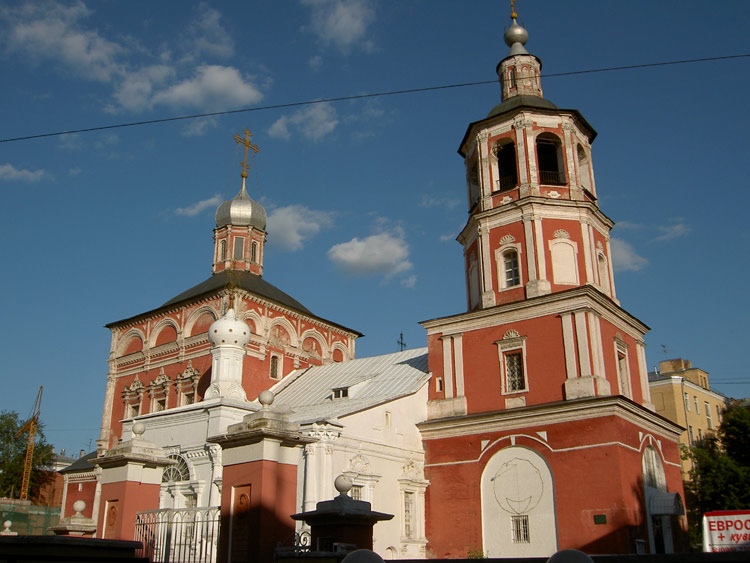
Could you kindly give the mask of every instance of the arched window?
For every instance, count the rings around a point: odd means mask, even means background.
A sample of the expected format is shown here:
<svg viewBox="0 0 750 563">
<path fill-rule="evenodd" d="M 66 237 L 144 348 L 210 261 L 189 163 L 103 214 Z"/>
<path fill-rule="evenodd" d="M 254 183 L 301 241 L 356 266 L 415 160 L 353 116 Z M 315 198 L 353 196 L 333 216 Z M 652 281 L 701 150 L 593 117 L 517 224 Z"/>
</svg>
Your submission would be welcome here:
<svg viewBox="0 0 750 563">
<path fill-rule="evenodd" d="M 495 148 L 495 155 L 497 159 L 497 166 L 498 178 L 496 181 L 496 191 L 502 191 L 512 189 L 518 185 L 517 172 L 517 166 L 515 146 L 513 142 L 506 139 L 504 143 L 498 144 Z"/>
<path fill-rule="evenodd" d="M 480 196 L 479 169 L 477 156 L 474 154 L 467 163 L 467 181 L 469 192 L 469 209 L 471 210 L 479 200 Z"/>
<path fill-rule="evenodd" d="M 221 240 L 219 244 L 219 261 L 225 261 L 226 259 L 226 240 Z"/>
<path fill-rule="evenodd" d="M 470 309 L 476 308 L 480 303 L 480 293 L 479 282 L 478 267 L 476 257 L 472 256 L 469 269 L 469 293 Z"/>
<path fill-rule="evenodd" d="M 578 144 L 576 149 L 577 153 L 578 166 L 578 170 L 580 185 L 585 189 L 590 192 L 592 191 L 591 172 L 590 173 L 589 161 L 585 150 L 581 144 Z"/>
<path fill-rule="evenodd" d="M 516 72 L 515 68 L 511 67 L 508 71 L 509 84 L 509 88 L 516 88 Z"/>
<path fill-rule="evenodd" d="M 542 133 L 537 138 L 536 142 L 538 171 L 540 184 L 553 185 L 564 185 L 566 181 L 563 164 L 562 143 L 558 137 L 550 133 Z"/>
<path fill-rule="evenodd" d="M 189 470 L 187 464 L 181 455 L 169 455 L 168 458 L 177 462 L 175 465 L 171 465 L 165 468 L 162 478 L 162 483 L 166 483 L 186 481 L 190 480 Z"/>
<path fill-rule="evenodd" d="M 256 263 L 258 262 L 257 252 L 258 248 L 258 243 L 255 241 L 253 241 L 251 247 L 251 262 Z"/>
</svg>

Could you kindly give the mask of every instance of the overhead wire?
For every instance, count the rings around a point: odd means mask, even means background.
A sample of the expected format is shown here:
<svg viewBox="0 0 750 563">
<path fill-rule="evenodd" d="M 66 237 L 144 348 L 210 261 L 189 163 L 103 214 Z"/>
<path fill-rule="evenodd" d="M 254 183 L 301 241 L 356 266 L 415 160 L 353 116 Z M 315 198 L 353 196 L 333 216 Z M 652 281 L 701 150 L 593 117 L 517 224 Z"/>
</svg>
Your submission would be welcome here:
<svg viewBox="0 0 750 563">
<path fill-rule="evenodd" d="M 301 101 L 237 109 L 169 117 L 66 130 L 0 139 L 0 143 L 9 143 L 58 136 L 84 133 L 123 128 L 226 115 L 289 108 L 317 104 L 417 93 L 476 86 L 496 83 L 497 79 L 478 81 L 380 92 Z M 590 69 L 546 74 L 542 74 L 541 78 L 553 78 L 586 74 L 638 69 L 663 66 L 745 58 L 750 57 L 750 53 L 720 56 L 678 60 Z"/>
</svg>

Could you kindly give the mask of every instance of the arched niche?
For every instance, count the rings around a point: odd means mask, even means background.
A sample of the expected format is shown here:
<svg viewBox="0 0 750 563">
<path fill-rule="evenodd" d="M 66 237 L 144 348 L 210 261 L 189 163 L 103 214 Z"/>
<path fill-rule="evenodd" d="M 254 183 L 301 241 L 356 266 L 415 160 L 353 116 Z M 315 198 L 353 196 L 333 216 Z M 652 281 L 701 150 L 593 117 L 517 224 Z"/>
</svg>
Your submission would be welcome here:
<svg viewBox="0 0 750 563">
<path fill-rule="evenodd" d="M 186 331 L 189 337 L 204 333 L 207 333 L 210 326 L 217 318 L 213 310 L 206 308 L 202 308 L 192 314 L 186 326 Z"/>
<path fill-rule="evenodd" d="M 156 327 L 155 331 L 154 346 L 158 346 L 176 341 L 178 335 L 176 326 L 170 322 L 165 322 Z"/>
<path fill-rule="evenodd" d="M 144 344 L 144 336 L 138 331 L 131 331 L 123 337 L 118 348 L 118 356 L 123 356 L 135 353 L 143 350 Z"/>
<path fill-rule="evenodd" d="M 500 450 L 489 459 L 482 474 L 481 485 L 483 551 L 486 557 L 548 557 L 557 551 L 557 541 L 553 476 L 544 458 L 529 448 L 518 446 L 510 446 Z"/>
</svg>

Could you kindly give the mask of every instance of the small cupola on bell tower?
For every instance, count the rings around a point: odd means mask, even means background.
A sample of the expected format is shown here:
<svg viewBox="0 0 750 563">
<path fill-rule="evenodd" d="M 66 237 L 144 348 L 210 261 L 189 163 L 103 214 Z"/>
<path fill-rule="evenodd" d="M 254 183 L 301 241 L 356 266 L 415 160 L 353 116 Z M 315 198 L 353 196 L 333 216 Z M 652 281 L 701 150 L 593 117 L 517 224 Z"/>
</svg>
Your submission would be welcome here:
<svg viewBox="0 0 750 563">
<path fill-rule="evenodd" d="M 505 30 L 504 41 L 510 48 L 509 55 L 499 63 L 496 70 L 500 81 L 503 102 L 515 96 L 529 96 L 543 98 L 540 77 L 542 65 L 541 60 L 537 57 L 528 53 L 524 46 L 528 40 L 529 35 L 526 29 L 517 23 L 518 16 L 515 11 L 514 2 L 512 2 L 511 25 Z"/>
<path fill-rule="evenodd" d="M 238 134 L 233 137 L 236 142 L 244 147 L 244 159 L 241 163 L 242 170 L 241 175 L 242 180 L 240 192 L 233 198 L 220 204 L 215 214 L 216 226 L 214 233 L 215 243 L 213 269 L 214 274 L 227 270 L 245 271 L 261 276 L 263 271 L 263 258 L 266 235 L 266 211 L 260 203 L 251 199 L 247 191 L 246 182 L 250 166 L 247 162 L 249 151 L 259 152 L 259 148 L 250 142 L 251 132 L 245 128 L 245 138 Z"/>
</svg>

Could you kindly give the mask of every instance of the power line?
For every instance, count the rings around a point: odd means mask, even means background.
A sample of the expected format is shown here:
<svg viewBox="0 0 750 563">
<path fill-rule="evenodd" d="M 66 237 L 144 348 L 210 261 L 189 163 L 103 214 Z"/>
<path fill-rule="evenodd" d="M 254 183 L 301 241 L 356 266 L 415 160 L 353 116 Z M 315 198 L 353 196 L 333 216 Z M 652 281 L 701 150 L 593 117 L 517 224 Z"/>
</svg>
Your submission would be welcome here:
<svg viewBox="0 0 750 563">
<path fill-rule="evenodd" d="M 427 92 L 497 83 L 497 79 L 489 80 L 390 91 L 303 101 L 205 113 L 171 117 L 68 130 L 55 132 L 0 139 L 0 143 L 6 143 L 50 137 L 123 128 L 216 116 L 280 109 L 309 105 L 407 94 Z M 750 53 L 724 56 L 679 60 L 602 68 L 546 74 L 542 74 L 541 78 L 554 78 L 566 76 L 648 68 L 653 67 L 744 58 L 750 57 Z"/>
</svg>

